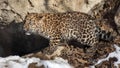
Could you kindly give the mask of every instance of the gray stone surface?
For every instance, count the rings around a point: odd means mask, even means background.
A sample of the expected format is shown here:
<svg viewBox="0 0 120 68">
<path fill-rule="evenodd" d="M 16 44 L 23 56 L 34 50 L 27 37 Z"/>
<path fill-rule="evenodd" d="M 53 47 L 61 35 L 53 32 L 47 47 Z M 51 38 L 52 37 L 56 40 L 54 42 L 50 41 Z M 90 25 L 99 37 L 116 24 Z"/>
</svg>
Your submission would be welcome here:
<svg viewBox="0 0 120 68">
<path fill-rule="evenodd" d="M 24 18 L 28 11 L 30 14 L 31 12 L 40 13 L 55 12 L 61 12 L 74 11 L 78 11 L 88 13 L 91 8 L 102 1 L 103 0 L 0 0 L 0 21 L 4 21 L 6 23 L 10 22 L 14 20 L 17 22 L 19 22 L 23 21 Z"/>
</svg>

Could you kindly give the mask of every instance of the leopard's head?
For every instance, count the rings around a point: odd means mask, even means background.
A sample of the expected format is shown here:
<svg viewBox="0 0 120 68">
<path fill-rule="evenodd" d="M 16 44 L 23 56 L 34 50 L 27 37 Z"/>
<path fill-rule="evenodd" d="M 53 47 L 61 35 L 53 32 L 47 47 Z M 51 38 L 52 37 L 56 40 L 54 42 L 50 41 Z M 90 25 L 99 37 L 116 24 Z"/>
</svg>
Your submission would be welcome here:
<svg viewBox="0 0 120 68">
<path fill-rule="evenodd" d="M 26 35 L 27 33 L 28 35 L 32 33 L 38 34 L 37 33 L 39 29 L 39 23 L 40 19 L 39 14 L 35 13 L 28 13 L 25 18 L 24 23 L 24 27 L 22 28 L 26 31 Z"/>
</svg>

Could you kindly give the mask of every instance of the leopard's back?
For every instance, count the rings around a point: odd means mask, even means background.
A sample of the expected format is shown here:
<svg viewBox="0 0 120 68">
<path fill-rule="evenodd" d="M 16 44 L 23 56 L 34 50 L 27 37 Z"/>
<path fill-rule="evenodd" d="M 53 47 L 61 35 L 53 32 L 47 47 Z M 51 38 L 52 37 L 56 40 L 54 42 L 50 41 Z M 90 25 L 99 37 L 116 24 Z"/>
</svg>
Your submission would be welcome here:
<svg viewBox="0 0 120 68">
<path fill-rule="evenodd" d="M 99 24 L 96 24 L 97 20 L 92 17 L 91 16 L 84 13 L 78 12 L 69 12 L 65 13 L 44 13 L 46 14 L 32 13 L 28 14 L 25 19 L 26 23 L 25 21 L 24 29 L 27 31 L 29 31 L 33 33 L 41 35 L 49 39 L 50 39 L 51 43 L 55 43 L 55 45 L 59 43 L 60 43 L 61 39 L 68 40 L 72 39 L 76 39 L 78 41 L 82 44 L 93 46 L 94 45 L 98 42 L 98 38 L 99 34 L 101 31 L 102 30 L 100 26 L 96 26 Z"/>
</svg>

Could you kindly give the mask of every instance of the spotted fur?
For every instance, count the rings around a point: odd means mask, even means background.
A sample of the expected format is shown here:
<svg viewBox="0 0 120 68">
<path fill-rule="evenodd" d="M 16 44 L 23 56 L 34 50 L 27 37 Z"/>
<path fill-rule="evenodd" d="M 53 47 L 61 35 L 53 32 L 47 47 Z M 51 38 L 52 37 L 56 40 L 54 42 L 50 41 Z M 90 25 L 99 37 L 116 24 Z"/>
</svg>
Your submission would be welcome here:
<svg viewBox="0 0 120 68">
<path fill-rule="evenodd" d="M 103 39 L 109 40 L 111 36 L 112 35 L 108 33 L 112 31 L 110 27 L 106 26 L 103 21 L 94 19 L 94 18 L 89 15 L 79 12 L 67 12 L 65 13 L 42 13 L 44 14 L 40 13 L 30 13 L 26 15 L 24 29 L 28 32 L 35 33 L 33 34 L 38 34 L 46 38 L 50 39 L 50 45 L 58 45 L 62 43 L 61 41 L 63 40 L 66 41 L 73 39 L 77 40 L 79 42 L 84 45 L 94 46 L 98 42 L 100 38 Z M 109 36 L 106 35 L 109 34 Z M 103 23 L 102 25 L 100 24 Z"/>
</svg>

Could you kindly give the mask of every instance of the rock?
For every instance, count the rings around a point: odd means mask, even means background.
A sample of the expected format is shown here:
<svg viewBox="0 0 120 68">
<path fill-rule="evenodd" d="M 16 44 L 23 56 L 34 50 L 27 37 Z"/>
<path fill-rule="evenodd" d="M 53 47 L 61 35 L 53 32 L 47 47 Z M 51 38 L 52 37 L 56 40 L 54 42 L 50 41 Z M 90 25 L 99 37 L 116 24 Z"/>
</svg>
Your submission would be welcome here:
<svg viewBox="0 0 120 68">
<path fill-rule="evenodd" d="M 120 37 L 119 35 L 115 38 L 113 42 L 102 42 L 98 43 L 98 46 L 96 52 L 94 49 L 90 49 L 94 52 L 91 54 L 89 54 L 85 53 L 84 49 L 82 48 L 77 47 L 73 45 L 65 45 L 56 47 L 55 51 L 50 49 L 49 50 L 50 46 L 45 46 L 43 45 L 48 45 L 48 40 L 46 41 L 40 38 L 42 37 L 32 35 L 28 36 L 25 35 L 20 33 L 17 25 L 12 26 L 8 28 L 4 28 L 4 26 L 2 25 L 10 24 L 11 22 L 11 21 L 15 20 L 16 24 L 18 22 L 24 21 L 25 16 L 29 11 L 29 13 L 33 12 L 38 13 L 54 13 L 61 12 L 78 11 L 82 12 L 87 13 L 97 18 L 103 19 L 107 19 L 111 25 L 115 28 L 119 30 L 119 25 L 120 27 L 119 20 L 119 15 L 120 9 L 117 8 L 120 6 L 120 0 L 0 0 L 0 25 L 0 34 L 0 55 L 4 55 L 4 52 L 6 55 L 13 54 L 18 54 L 19 52 L 20 56 L 22 52 L 22 55 L 28 53 L 33 52 L 32 54 L 26 55 L 22 57 L 36 57 L 44 60 L 48 60 L 52 59 L 56 57 L 61 57 L 68 60 L 68 62 L 76 68 L 82 68 L 86 67 L 86 68 L 92 65 L 100 59 L 107 57 L 107 56 L 109 53 L 114 51 L 115 49 L 113 46 L 114 42 L 116 44 L 120 44 Z M 111 58 L 107 61 L 104 61 L 104 62 L 96 66 L 97 68 L 112 67 L 114 68 L 112 63 L 116 61 L 116 58 Z M 35 63 L 34 63 L 30 65 L 29 68 L 35 68 Z M 39 50 L 39 52 L 35 53 L 32 51 L 36 51 L 34 50 Z M 114 14 L 115 16 L 115 23 L 114 20 Z M 41 68 L 45 68 L 43 67 L 41 66 Z M 45 50 L 47 49 L 48 51 Z M 117 14 L 116 12 L 117 10 Z M 33 47 L 34 45 L 34 49 Z M 42 52 L 41 50 L 42 48 Z M 4 41 L 5 40 L 7 41 Z M 10 49 L 7 49 L 8 48 Z"/>
<path fill-rule="evenodd" d="M 118 45 L 119 47 L 120 45 L 120 35 L 119 35 L 114 39 L 114 43 Z"/>
<path fill-rule="evenodd" d="M 102 18 L 106 19 L 108 19 L 111 20 L 109 21 L 114 20 L 114 16 L 119 6 L 120 2 L 120 1 L 116 0 L 103 0 L 102 2 L 96 5 L 91 9 L 89 13 L 93 16 L 97 18 L 99 18 L 104 19 Z"/>
<path fill-rule="evenodd" d="M 4 25 L 1 25 L 0 30 L 0 56 L 7 56 L 11 54 L 11 50 L 12 40 L 12 36 L 9 30 L 7 29 L 6 29 Z"/>
<path fill-rule="evenodd" d="M 61 46 L 58 46 L 57 49 L 53 50 L 50 49 L 49 47 L 51 46 L 45 48 L 47 48 L 47 51 L 43 49 L 43 50 L 42 52 L 34 53 L 24 56 L 25 57 L 36 57 L 42 59 L 48 59 L 46 60 L 54 59 L 56 57 L 60 57 L 69 61 L 67 62 L 69 63 L 76 68 L 80 68 L 81 66 L 81 68 L 88 67 L 91 65 L 94 65 L 99 59 L 106 58 L 108 54 L 114 51 L 116 49 L 114 48 L 112 43 L 101 42 L 97 45 L 100 46 L 96 49 L 98 50 L 94 52 L 96 53 L 90 54 L 85 53 L 83 48 L 76 47 L 72 45 L 64 45 L 62 46 L 64 48 L 60 49 L 61 47 Z M 50 51 L 54 51 L 52 52 Z M 59 55 L 58 53 L 59 51 Z"/>
<path fill-rule="evenodd" d="M 19 14 L 12 10 L 12 6 L 11 8 L 7 0 L 1 0 L 0 3 L 0 22 L 5 22 L 3 23 L 8 24 L 14 20 L 17 22 L 18 22 L 22 21 Z"/>
<path fill-rule="evenodd" d="M 102 62 L 102 63 L 95 66 L 97 68 L 117 68 L 114 66 L 114 62 L 117 61 L 117 58 L 113 57 L 114 58 L 109 58 L 109 60 Z"/>
<path fill-rule="evenodd" d="M 7 22 L 10 22 L 14 20 L 17 22 L 20 22 L 24 20 L 25 15 L 29 12 L 29 13 L 33 12 L 38 13 L 46 13 L 51 12 L 49 13 L 61 12 L 76 11 L 78 11 L 88 13 L 92 7 L 99 3 L 101 3 L 102 0 L 96 0 L 98 1 L 94 0 L 73 0 L 75 1 L 71 0 L 18 0 L 20 1 L 16 0 L 1 0 L 0 3 L 0 21 L 4 21 L 6 24 L 10 24 Z"/>
<path fill-rule="evenodd" d="M 120 5 L 117 11 L 114 19 L 115 19 L 115 22 L 119 28 L 120 26 Z"/>
<path fill-rule="evenodd" d="M 120 0 L 105 0 L 103 1 L 92 8 L 88 14 L 92 15 L 94 17 L 100 19 L 106 19 L 110 22 L 107 22 L 113 27 L 115 31 L 118 29 L 116 23 L 114 21 L 114 17 L 118 8 L 120 4 Z"/>
<path fill-rule="evenodd" d="M 118 31 L 120 34 L 120 5 L 119 7 L 114 18 L 115 22 L 117 26 Z"/>
<path fill-rule="evenodd" d="M 24 57 L 33 57 L 40 58 L 42 60 L 49 60 L 49 59 L 45 54 L 41 52 L 36 52 L 38 53 L 33 53 L 22 56 L 22 57 L 26 58 Z"/>
</svg>

